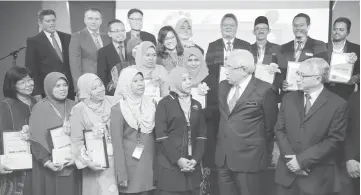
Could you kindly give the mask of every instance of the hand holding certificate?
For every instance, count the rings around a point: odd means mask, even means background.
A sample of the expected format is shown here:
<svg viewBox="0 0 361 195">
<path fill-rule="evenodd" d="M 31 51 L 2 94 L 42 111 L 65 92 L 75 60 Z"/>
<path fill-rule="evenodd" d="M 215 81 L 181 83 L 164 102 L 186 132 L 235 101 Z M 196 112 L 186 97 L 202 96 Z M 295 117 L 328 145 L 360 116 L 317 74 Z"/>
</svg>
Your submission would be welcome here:
<svg viewBox="0 0 361 195">
<path fill-rule="evenodd" d="M 5 166 L 11 170 L 21 170 L 32 169 L 32 156 L 29 152 L 29 154 L 16 154 L 0 155 L 0 160 L 1 164 Z"/>
<path fill-rule="evenodd" d="M 346 53 L 339 53 L 333 52 L 332 54 L 330 66 L 329 78 L 328 78 L 330 82 L 341 83 L 348 83 L 352 76 L 354 64 L 350 63 L 348 59 L 348 54 Z"/>
<path fill-rule="evenodd" d="M 57 127 L 49 130 L 51 137 L 53 145 L 52 155 L 53 161 L 53 163 L 56 163 L 63 164 L 70 161 L 72 155 L 71 154 L 71 143 L 70 136 L 66 134 L 66 132 L 63 126 L 59 127 Z"/>
<path fill-rule="evenodd" d="M 102 167 L 109 167 L 107 149 L 107 144 L 104 135 L 103 137 L 95 136 L 92 130 L 87 130 L 83 131 L 84 135 L 85 145 L 87 152 L 87 154 L 91 161 L 95 163 L 95 164 L 99 164 Z"/>
<path fill-rule="evenodd" d="M 298 90 L 297 79 L 298 77 L 297 72 L 300 65 L 300 63 L 298 62 L 289 61 L 288 64 L 286 79 L 288 86 L 287 90 L 291 91 L 295 91 Z"/>
</svg>

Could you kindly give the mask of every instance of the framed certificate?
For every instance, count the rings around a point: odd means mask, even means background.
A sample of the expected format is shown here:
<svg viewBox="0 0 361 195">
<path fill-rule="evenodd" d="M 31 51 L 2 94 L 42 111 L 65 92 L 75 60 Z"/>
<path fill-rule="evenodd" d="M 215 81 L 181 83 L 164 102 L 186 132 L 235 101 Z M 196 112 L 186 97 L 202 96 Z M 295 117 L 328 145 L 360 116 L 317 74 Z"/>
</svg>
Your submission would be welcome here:
<svg viewBox="0 0 361 195">
<path fill-rule="evenodd" d="M 201 96 L 198 92 L 198 88 L 192 88 L 191 91 L 192 98 L 196 100 L 202 105 L 202 109 L 204 109 L 206 106 L 206 96 L 202 95 Z"/>
<path fill-rule="evenodd" d="M 30 142 L 22 140 L 19 131 L 5 130 L 4 129 L 2 139 L 3 137 L 2 144 L 3 142 L 2 150 L 2 154 L 6 155 L 13 154 L 31 154 L 30 149 Z"/>
<path fill-rule="evenodd" d="M 59 149 L 64 148 L 71 147 L 71 141 L 70 136 L 65 134 L 63 127 L 64 126 L 60 126 L 48 130 L 50 134 L 54 150 L 55 149 Z"/>
<path fill-rule="evenodd" d="M 57 149 L 53 149 L 52 152 L 52 162 L 54 163 L 63 164 L 69 162 L 72 157 L 71 148 L 72 147 L 63 147 L 65 148 Z"/>
<path fill-rule="evenodd" d="M 269 71 L 269 65 L 259 64 L 257 66 L 256 64 L 255 77 L 257 78 L 264 81 L 269 83 L 272 84 L 273 84 L 275 76 L 275 74 L 270 74 Z"/>
<path fill-rule="evenodd" d="M 219 82 L 220 82 L 224 80 L 226 80 L 225 68 L 222 64 L 219 69 Z"/>
<path fill-rule="evenodd" d="M 7 167 L 12 170 L 23 170 L 32 169 L 32 156 L 29 152 L 28 154 L 24 153 L 25 154 L 10 154 L 0 155 L 0 160 L 1 164 Z"/>
<path fill-rule="evenodd" d="M 118 72 L 117 66 L 114 66 L 111 70 L 111 75 L 113 83 L 117 83 L 118 79 L 118 75 L 119 77 Z"/>
<path fill-rule="evenodd" d="M 82 132 L 84 133 L 84 139 L 86 150 L 87 148 L 88 155 L 91 159 L 94 162 L 101 165 L 102 167 L 107 168 L 109 167 L 108 157 L 107 150 L 107 145 L 106 140 L 104 135 L 102 138 L 95 137 L 92 130 L 86 130 Z"/>
<path fill-rule="evenodd" d="M 347 53 L 339 53 L 333 52 L 332 55 L 330 65 L 329 78 L 328 78 L 330 82 L 341 83 L 349 83 L 347 82 L 351 79 L 353 72 L 354 64 L 352 64 L 347 61 L 348 55 Z"/>
<path fill-rule="evenodd" d="M 151 97 L 155 99 L 160 99 L 161 97 L 160 89 L 159 84 L 152 82 L 153 81 L 148 79 L 143 81 L 145 81 L 145 88 L 144 95 L 148 97 Z"/>
<path fill-rule="evenodd" d="M 299 62 L 289 61 L 288 64 L 286 78 L 286 80 L 289 86 L 288 90 L 290 91 L 294 91 L 298 90 L 297 79 L 298 77 L 297 72 L 299 67 L 301 63 Z"/>
</svg>

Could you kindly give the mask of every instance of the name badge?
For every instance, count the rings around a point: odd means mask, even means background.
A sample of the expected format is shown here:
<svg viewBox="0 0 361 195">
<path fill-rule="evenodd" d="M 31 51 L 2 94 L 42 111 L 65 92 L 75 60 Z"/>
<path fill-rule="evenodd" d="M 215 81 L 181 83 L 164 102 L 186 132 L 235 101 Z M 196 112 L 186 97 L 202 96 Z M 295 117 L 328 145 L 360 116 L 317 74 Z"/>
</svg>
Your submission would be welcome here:
<svg viewBox="0 0 361 195">
<path fill-rule="evenodd" d="M 313 56 L 313 53 L 305 53 L 306 56 Z"/>
<path fill-rule="evenodd" d="M 137 144 L 135 149 L 132 155 L 132 157 L 133 157 L 139 160 L 141 156 L 144 149 L 144 145 L 140 144 Z"/>
<path fill-rule="evenodd" d="M 107 152 L 108 156 L 112 156 L 113 154 L 113 147 L 111 143 L 107 143 Z"/>
<path fill-rule="evenodd" d="M 246 102 L 246 105 L 257 106 L 258 105 L 257 102 Z"/>
</svg>

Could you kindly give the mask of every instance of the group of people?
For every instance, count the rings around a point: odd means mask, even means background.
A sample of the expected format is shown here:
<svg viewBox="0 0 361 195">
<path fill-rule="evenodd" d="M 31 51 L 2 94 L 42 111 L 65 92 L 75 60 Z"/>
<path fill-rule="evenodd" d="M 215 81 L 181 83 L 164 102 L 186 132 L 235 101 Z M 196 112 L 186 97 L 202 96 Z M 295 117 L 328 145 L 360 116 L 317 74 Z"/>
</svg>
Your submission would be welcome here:
<svg viewBox="0 0 361 195">
<path fill-rule="evenodd" d="M 283 45 L 273 44 L 266 39 L 270 29 L 267 17 L 258 16 L 254 24 L 255 44 L 236 38 L 238 21 L 234 14 L 228 13 L 221 20 L 221 30 L 222 38 L 210 43 L 204 58 L 204 50 L 192 40 L 192 20 L 183 18 L 173 27 L 165 26 L 160 29 L 157 39 L 151 34 L 142 30 L 143 12 L 138 9 L 132 9 L 127 13 L 131 31 L 125 32 L 124 22 L 116 19 L 109 22 L 107 35 L 99 33 L 102 17 L 100 10 L 91 8 L 85 12 L 84 21 L 86 28 L 71 35 L 56 30 L 56 13 L 52 10 L 39 11 L 38 18 L 42 31 L 27 40 L 25 67 L 13 67 L 6 73 L 3 88 L 5 99 L 0 105 L 0 130 L 24 131 L 24 126 L 28 126 L 28 136 L 26 140 L 31 143 L 33 166 L 32 170 L 12 171 L 0 163 L 0 194 L 68 195 L 104 195 L 121 194 L 192 195 L 200 194 L 243 195 L 260 195 L 269 194 L 264 184 L 275 181 L 277 185 L 277 195 L 320 195 L 343 194 L 353 181 L 355 194 L 359 194 L 359 112 L 360 46 L 346 40 L 351 28 L 351 20 L 342 17 L 335 20 L 332 27 L 332 40 L 328 43 L 313 39 L 307 34 L 312 20 L 307 14 L 299 13 L 292 20 L 295 39 Z M 63 126 L 65 132 L 71 139 L 72 157 L 64 164 L 54 164 L 52 154 L 53 148 L 48 129 Z M 331 59 L 334 52 L 347 54 L 347 62 L 355 65 L 349 83 L 328 82 Z M 94 162 L 87 151 L 84 134 L 89 130 L 104 137 L 108 164 L 106 168 Z M 286 79 L 288 62 L 301 62 L 297 74 L 298 91 L 290 91 Z M 270 83 L 255 77 L 256 66 L 261 64 L 270 66 L 269 72 L 275 75 L 274 81 Z M 265 180 L 265 172 L 271 167 L 275 167 L 275 180 Z M 149 89 L 153 95 L 156 88 L 160 97 L 149 96 Z M 204 96 L 204 105 L 195 97 Z M 272 158 L 278 152 L 280 157 Z M 226 80 L 221 79 L 223 73 Z"/>
</svg>

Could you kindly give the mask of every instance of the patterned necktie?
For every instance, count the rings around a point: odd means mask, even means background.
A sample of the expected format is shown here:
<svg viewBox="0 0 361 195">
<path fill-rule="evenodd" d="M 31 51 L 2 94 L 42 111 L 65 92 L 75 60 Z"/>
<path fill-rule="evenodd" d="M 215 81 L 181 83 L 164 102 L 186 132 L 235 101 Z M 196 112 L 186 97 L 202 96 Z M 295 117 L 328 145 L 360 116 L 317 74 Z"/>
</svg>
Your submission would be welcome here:
<svg viewBox="0 0 361 195">
<path fill-rule="evenodd" d="M 63 62 L 63 57 L 62 52 L 59 45 L 58 44 L 55 38 L 54 32 L 53 34 L 52 32 L 50 36 L 52 40 L 52 44 L 61 61 Z"/>
<path fill-rule="evenodd" d="M 229 52 L 231 51 L 231 46 L 232 42 L 228 41 L 230 42 L 227 42 L 227 47 L 226 51 Z"/>
<path fill-rule="evenodd" d="M 236 87 L 235 93 L 234 94 L 229 102 L 229 108 L 230 112 L 232 111 L 236 104 L 239 98 L 240 90 L 240 86 L 238 85 L 234 86 Z"/>
<path fill-rule="evenodd" d="M 312 105 L 310 99 L 311 101 L 311 97 L 309 93 L 308 95 L 306 92 L 305 96 L 306 100 L 305 109 L 304 108 L 305 114 L 306 115 L 310 109 Z"/>
<path fill-rule="evenodd" d="M 297 41 L 297 47 L 295 51 L 295 56 L 294 56 L 297 62 L 299 58 L 302 51 L 302 41 Z"/>
<path fill-rule="evenodd" d="M 118 54 L 120 58 L 121 62 L 125 61 L 123 53 L 123 45 L 120 44 L 118 47 Z"/>
<path fill-rule="evenodd" d="M 92 32 L 92 36 L 95 37 L 93 39 L 96 46 L 98 50 L 101 48 L 101 45 L 98 39 L 99 34 L 94 32 L 93 34 Z"/>
</svg>

